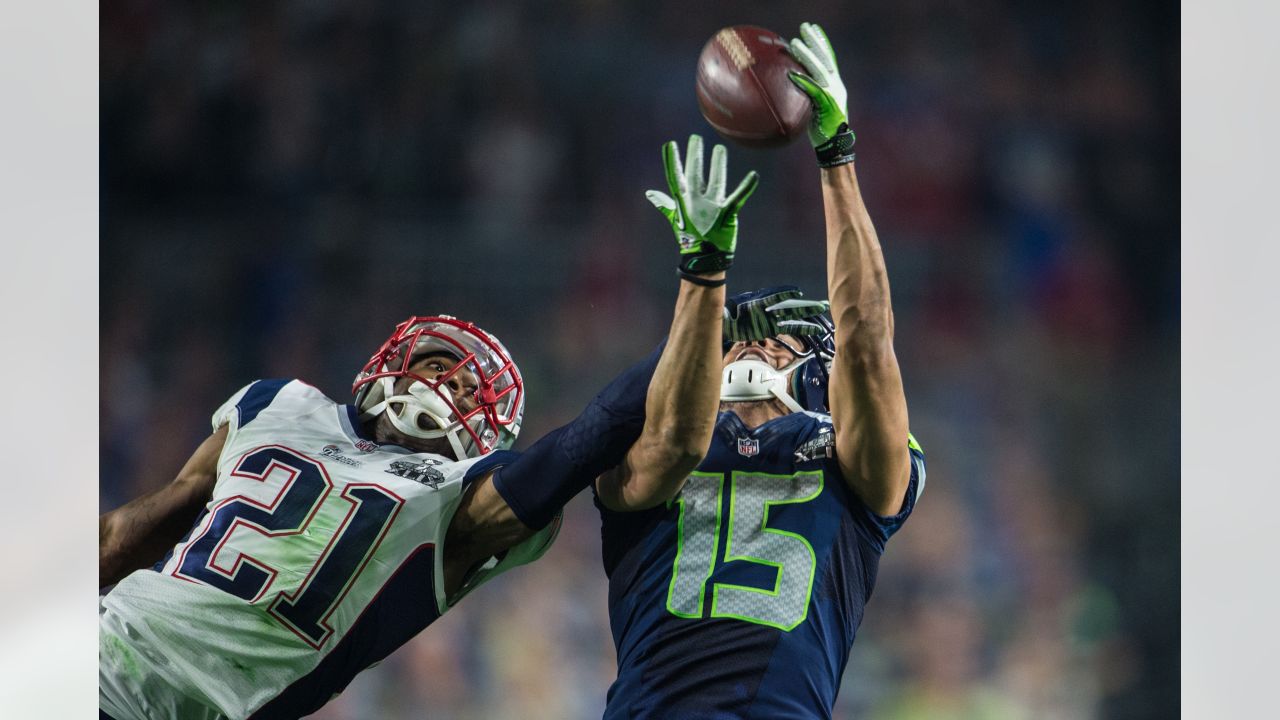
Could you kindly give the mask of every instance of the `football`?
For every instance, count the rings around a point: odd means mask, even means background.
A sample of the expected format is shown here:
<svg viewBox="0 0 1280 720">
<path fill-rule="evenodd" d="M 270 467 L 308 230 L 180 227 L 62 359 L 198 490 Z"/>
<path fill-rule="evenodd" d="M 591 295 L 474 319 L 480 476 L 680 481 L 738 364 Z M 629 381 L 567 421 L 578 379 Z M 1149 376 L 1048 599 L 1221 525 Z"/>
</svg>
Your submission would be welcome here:
<svg viewBox="0 0 1280 720">
<path fill-rule="evenodd" d="M 811 105 L 808 97 L 790 81 L 788 71 L 804 72 L 803 67 L 788 53 L 786 40 L 770 30 L 750 25 L 739 25 L 721 29 L 704 45 L 697 64 L 696 93 L 701 112 L 716 131 L 727 139 L 748 147 L 767 147 L 784 145 L 803 133 L 810 119 Z"/>
</svg>

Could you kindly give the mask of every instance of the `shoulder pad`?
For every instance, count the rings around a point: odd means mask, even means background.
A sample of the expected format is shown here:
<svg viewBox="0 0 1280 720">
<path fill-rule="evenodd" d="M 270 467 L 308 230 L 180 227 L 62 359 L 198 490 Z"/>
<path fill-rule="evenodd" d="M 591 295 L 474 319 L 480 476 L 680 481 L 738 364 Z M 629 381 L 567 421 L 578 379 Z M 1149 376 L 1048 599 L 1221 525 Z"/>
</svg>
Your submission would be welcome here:
<svg viewBox="0 0 1280 720">
<path fill-rule="evenodd" d="M 213 430 L 234 419 L 237 428 L 247 425 L 268 407 L 292 415 L 299 415 L 313 411 L 319 407 L 336 405 L 336 403 L 315 387 L 296 379 L 268 379 L 251 382 L 236 393 L 214 413 L 212 420 Z"/>
</svg>

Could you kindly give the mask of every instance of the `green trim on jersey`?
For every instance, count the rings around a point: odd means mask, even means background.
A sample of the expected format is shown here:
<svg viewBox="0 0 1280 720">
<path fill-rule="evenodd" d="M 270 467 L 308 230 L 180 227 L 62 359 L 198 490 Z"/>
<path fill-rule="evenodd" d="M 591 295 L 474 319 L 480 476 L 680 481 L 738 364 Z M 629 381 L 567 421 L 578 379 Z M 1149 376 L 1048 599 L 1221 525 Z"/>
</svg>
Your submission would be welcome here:
<svg viewBox="0 0 1280 720">
<path fill-rule="evenodd" d="M 666 607 L 671 614 L 683 618 L 702 618 L 706 583 L 714 571 L 719 549 L 718 545 L 721 523 L 721 515 L 720 508 L 723 500 L 724 476 L 720 473 L 693 472 L 685 483 L 685 488 L 674 501 L 680 508 L 677 523 L 677 551 L 672 566 L 672 575 L 667 596 Z M 707 557 L 707 571 L 696 584 L 696 611 L 690 613 L 679 610 L 680 604 L 675 598 L 680 572 L 680 562 L 685 553 L 686 504 L 685 491 L 699 489 L 690 487 L 690 482 L 697 478 L 704 478 L 716 481 L 716 489 L 714 505 L 714 527 L 711 535 L 712 545 Z"/>
<path fill-rule="evenodd" d="M 767 526 L 773 506 L 808 502 L 820 497 L 825 487 L 825 474 L 818 470 L 786 474 L 732 471 L 730 477 L 727 539 L 722 560 L 720 556 L 719 537 L 724 511 L 725 477 L 723 473 L 696 472 L 690 475 L 680 495 L 667 505 L 678 504 L 677 547 L 665 605 L 668 612 L 677 617 L 689 619 L 702 618 L 708 591 L 712 596 L 709 618 L 730 618 L 777 628 L 789 632 L 807 619 L 817 564 L 816 553 L 808 539 L 797 533 Z M 737 560 L 769 566 L 777 570 L 773 590 L 727 583 L 713 583 L 709 592 L 707 585 L 716 567 Z M 797 592 L 785 597 L 783 584 L 788 566 L 793 570 L 791 580 L 798 587 L 798 574 L 806 576 L 802 603 Z M 738 545 L 748 545 L 747 554 L 733 554 L 734 539 L 744 527 L 738 524 L 739 514 L 752 515 L 753 526 L 745 531 L 746 537 L 738 538 Z M 749 609 L 726 609 L 725 605 L 750 605 L 753 595 L 764 603 L 754 615 Z M 786 547 L 779 547 L 776 540 L 771 543 L 763 534 L 799 540 L 804 550 L 789 541 Z M 774 558 L 762 557 L 766 553 L 751 547 L 763 542 Z M 760 511 L 759 527 L 754 527 L 754 512 Z M 714 503 L 711 499 L 711 482 L 715 483 Z M 780 498 L 775 491 L 785 488 L 786 492 Z M 807 565 L 807 574 L 800 570 L 800 563 Z M 695 538 L 699 540 L 697 547 L 689 547 Z M 803 496 L 786 497 L 804 490 Z"/>
<path fill-rule="evenodd" d="M 731 618 L 776 628 L 789 632 L 807 619 L 816 569 L 817 557 L 811 543 L 804 537 L 794 532 L 768 527 L 769 511 L 775 505 L 803 503 L 816 499 L 824 489 L 824 473 L 820 470 L 786 474 L 760 473 L 733 471 L 729 526 L 723 563 L 741 560 L 771 566 L 777 569 L 774 589 L 770 591 L 758 588 L 727 583 L 714 583 L 711 617 Z M 798 539 L 808 552 L 808 579 L 800 616 L 792 622 L 786 623 L 773 622 L 767 619 L 728 612 L 719 610 L 721 591 L 742 591 L 779 599 L 784 572 L 784 562 L 778 562 L 751 555 L 735 555 L 732 551 L 739 495 L 738 488 L 740 479 L 764 478 L 786 480 L 791 480 L 806 476 L 817 476 L 817 487 L 813 492 L 803 497 L 765 501 L 759 531 Z"/>
<path fill-rule="evenodd" d="M 913 434 L 909 433 L 908 436 L 908 442 L 909 448 L 915 450 L 923 455 L 924 451 L 915 438 Z"/>
</svg>

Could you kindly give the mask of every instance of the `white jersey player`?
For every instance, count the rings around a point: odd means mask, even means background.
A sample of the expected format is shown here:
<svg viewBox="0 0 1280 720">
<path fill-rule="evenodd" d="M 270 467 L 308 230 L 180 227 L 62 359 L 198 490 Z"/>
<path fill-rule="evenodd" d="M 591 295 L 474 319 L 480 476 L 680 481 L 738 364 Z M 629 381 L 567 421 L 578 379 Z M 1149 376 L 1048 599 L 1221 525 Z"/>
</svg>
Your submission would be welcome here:
<svg viewBox="0 0 1280 720">
<path fill-rule="evenodd" d="M 102 710 L 114 717 L 246 717 L 261 710 L 276 715 L 303 715 L 315 709 L 359 672 L 411 638 L 467 592 L 505 569 L 535 559 L 550 545 L 559 523 L 552 523 L 498 558 L 482 563 L 447 597 L 443 561 L 447 527 L 469 482 L 510 458 L 509 452 L 474 453 L 508 443 L 518 431 L 524 394 L 518 371 L 496 339 L 450 317 L 404 323 L 357 380 L 357 406 L 340 405 L 301 381 L 269 380 L 250 383 L 213 414 L 214 435 L 221 438 L 213 492 L 200 519 L 154 570 L 135 572 L 119 583 L 100 603 Z M 397 444 L 379 444 L 360 417 L 381 418 L 397 432 L 441 445 L 440 452 L 417 452 Z M 393 371 L 412 358 L 417 382 Z M 495 396 L 487 407 L 473 398 L 479 389 Z M 377 632 L 351 632 L 367 624 Z M 454 391 L 435 393 L 432 384 Z"/>
</svg>

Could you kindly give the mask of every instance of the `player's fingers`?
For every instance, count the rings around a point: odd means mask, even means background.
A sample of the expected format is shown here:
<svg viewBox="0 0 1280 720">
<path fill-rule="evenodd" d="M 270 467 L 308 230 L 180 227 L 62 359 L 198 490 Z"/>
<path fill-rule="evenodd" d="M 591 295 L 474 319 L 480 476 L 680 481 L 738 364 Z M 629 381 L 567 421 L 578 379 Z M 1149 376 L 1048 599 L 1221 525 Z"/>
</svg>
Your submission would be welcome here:
<svg viewBox="0 0 1280 720">
<path fill-rule="evenodd" d="M 650 203 L 662 213 L 673 226 L 683 227 L 683 221 L 679 216 L 679 212 L 677 204 L 673 199 L 664 193 L 658 191 L 650 190 L 645 193 L 646 197 Z"/>
<path fill-rule="evenodd" d="M 691 192 L 699 194 L 704 193 L 703 172 L 704 161 L 703 150 L 703 140 L 699 135 L 693 134 L 688 140 L 685 167 L 688 178 L 688 186 Z"/>
<path fill-rule="evenodd" d="M 677 206 L 675 201 L 669 196 L 659 191 L 653 190 L 645 191 L 645 196 L 649 201 L 653 205 L 660 210 L 666 212 L 675 210 Z"/>
<path fill-rule="evenodd" d="M 677 179 L 682 177 L 683 171 L 678 154 L 678 147 L 675 141 L 669 141 L 662 146 L 662 153 L 664 168 L 668 186 L 673 195 L 678 195 L 678 191 L 680 184 Z"/>
<path fill-rule="evenodd" d="M 834 49 L 822 28 L 814 23 L 802 23 L 801 28 L 801 34 L 809 48 L 813 50 L 816 57 L 822 62 L 824 67 L 828 72 L 835 73 L 836 69 Z"/>
<path fill-rule="evenodd" d="M 735 212 L 740 209 L 743 204 L 755 190 L 759 182 L 759 175 L 754 171 L 750 171 L 740 184 L 726 200 L 726 206 L 730 208 Z"/>
<path fill-rule="evenodd" d="M 663 145 L 663 155 L 668 187 L 681 213 L 687 217 L 687 209 L 685 205 L 685 199 L 688 194 L 687 181 L 679 157 L 677 144 L 673 140 Z"/>
<path fill-rule="evenodd" d="M 815 103 L 819 102 L 824 91 L 810 78 L 804 75 L 793 72 L 788 73 L 789 79 Z"/>
<path fill-rule="evenodd" d="M 803 42 L 799 39 L 793 39 L 789 46 L 792 54 L 796 59 L 814 79 L 820 82 L 824 79 L 826 72 L 825 65 L 819 61 L 811 49 Z"/>
<path fill-rule="evenodd" d="M 786 310 L 793 311 L 797 317 L 802 317 L 820 314 L 828 309 L 829 305 L 828 301 L 819 301 L 794 298 L 781 301 L 770 305 L 766 307 L 766 311 L 771 312 L 776 312 Z"/>
<path fill-rule="evenodd" d="M 782 320 L 777 323 L 778 329 L 792 335 L 801 336 L 823 335 L 827 332 L 825 327 L 819 324 L 801 320 Z"/>
<path fill-rule="evenodd" d="M 724 201 L 727 169 L 727 151 L 724 145 L 716 144 L 713 148 L 711 156 L 709 174 L 707 183 L 706 194 L 718 203 Z"/>
</svg>

